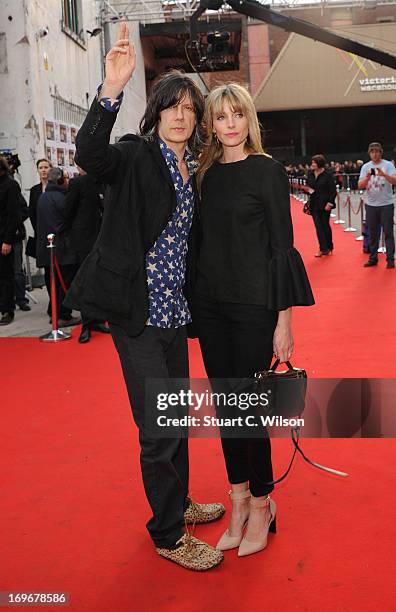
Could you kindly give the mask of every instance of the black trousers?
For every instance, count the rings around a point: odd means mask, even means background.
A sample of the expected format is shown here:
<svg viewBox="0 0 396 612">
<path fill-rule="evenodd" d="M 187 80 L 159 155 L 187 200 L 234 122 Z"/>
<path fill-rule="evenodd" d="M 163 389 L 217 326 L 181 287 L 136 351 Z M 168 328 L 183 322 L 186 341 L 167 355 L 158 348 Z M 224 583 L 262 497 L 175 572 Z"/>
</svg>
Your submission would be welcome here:
<svg viewBox="0 0 396 612">
<path fill-rule="evenodd" d="M 1 252 L 2 243 L 0 239 L 0 311 L 2 314 L 13 313 L 15 309 L 15 287 L 14 264 L 14 252 L 13 247 L 8 255 L 2 255 Z"/>
<path fill-rule="evenodd" d="M 194 322 L 197 326 L 202 354 L 207 374 L 210 379 L 240 378 L 251 377 L 258 371 L 269 368 L 273 354 L 273 337 L 279 312 L 267 310 L 264 306 L 227 303 L 218 303 L 201 298 L 197 298 Z M 267 434 L 261 437 L 245 438 L 221 437 L 222 446 L 229 482 L 235 485 L 249 480 L 252 496 L 264 496 L 275 488 L 265 483 L 273 480 L 270 439 Z"/>
<path fill-rule="evenodd" d="M 321 251 L 333 250 L 332 230 L 330 224 L 330 211 L 314 209 L 312 211 L 312 216 L 314 223 L 316 231 L 319 244 L 319 247 Z"/>
<path fill-rule="evenodd" d="M 14 243 L 13 247 L 14 253 L 14 264 L 15 286 L 16 303 L 19 305 L 23 304 L 27 304 L 29 301 L 26 295 L 26 280 L 25 275 L 23 271 L 23 245 L 21 241 Z"/>
<path fill-rule="evenodd" d="M 157 411 L 156 405 L 147 405 L 144 381 L 148 378 L 161 378 L 164 384 L 163 392 L 171 392 L 175 390 L 172 379 L 177 378 L 187 379 L 189 375 L 187 339 L 185 327 L 165 329 L 148 326 L 138 337 L 131 337 L 120 327 L 110 324 L 111 333 L 119 356 L 128 393 L 134 419 L 139 429 L 139 439 L 141 448 L 140 461 L 144 487 L 153 515 L 146 525 L 156 547 L 172 547 L 183 534 L 184 512 L 188 504 L 188 481 L 189 473 L 188 450 L 188 439 L 179 437 L 169 438 L 153 437 L 146 424 L 147 410 Z"/>
<path fill-rule="evenodd" d="M 104 324 L 105 322 L 104 320 L 95 318 L 91 316 L 89 312 L 81 311 L 82 327 L 84 329 L 90 329 L 96 324 Z M 75 266 L 75 270 L 74 275 L 75 275 L 84 261 L 88 254 L 76 251 L 76 256 L 77 262 Z"/>
<path fill-rule="evenodd" d="M 380 236 L 380 232 L 378 232 L 378 226 L 382 227 L 384 233 L 386 250 L 386 257 L 388 261 L 393 261 L 395 253 L 394 226 L 394 204 L 375 207 L 366 204 L 366 218 L 369 234 L 369 241 L 370 255 L 369 259 L 372 261 L 378 261 L 378 252 Z"/>
<path fill-rule="evenodd" d="M 62 319 L 67 320 L 71 318 L 72 314 L 72 310 L 64 306 L 63 302 L 65 294 L 56 273 L 56 290 L 58 319 Z M 66 288 L 69 288 L 72 281 L 76 273 L 76 266 L 73 264 L 69 265 L 59 265 L 60 269 Z M 52 316 L 50 271 L 50 266 L 45 266 L 44 269 L 45 282 L 49 297 L 49 303 L 47 309 L 47 313 L 50 318 Z"/>
</svg>

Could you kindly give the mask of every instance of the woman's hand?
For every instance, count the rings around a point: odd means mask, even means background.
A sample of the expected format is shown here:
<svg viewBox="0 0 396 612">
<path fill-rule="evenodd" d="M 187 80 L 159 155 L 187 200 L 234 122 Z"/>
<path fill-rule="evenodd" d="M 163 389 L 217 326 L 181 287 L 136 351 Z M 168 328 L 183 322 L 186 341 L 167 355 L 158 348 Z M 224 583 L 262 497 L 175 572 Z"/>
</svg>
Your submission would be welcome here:
<svg viewBox="0 0 396 612">
<path fill-rule="evenodd" d="M 283 362 L 287 361 L 290 359 L 294 349 L 294 343 L 291 322 L 291 308 L 279 312 L 278 321 L 274 334 L 273 341 L 273 350 L 276 358 Z"/>
<path fill-rule="evenodd" d="M 119 28 L 118 35 L 118 39 L 113 47 L 106 56 L 105 69 L 105 79 L 100 93 L 100 97 L 107 97 L 115 99 L 123 90 L 125 86 L 131 78 L 136 66 L 136 53 L 133 45 L 129 40 L 129 30 L 126 22 L 121 22 Z"/>
<path fill-rule="evenodd" d="M 329 212 L 330 211 L 333 209 L 333 205 L 331 203 L 327 203 L 325 206 L 325 210 Z"/>
</svg>

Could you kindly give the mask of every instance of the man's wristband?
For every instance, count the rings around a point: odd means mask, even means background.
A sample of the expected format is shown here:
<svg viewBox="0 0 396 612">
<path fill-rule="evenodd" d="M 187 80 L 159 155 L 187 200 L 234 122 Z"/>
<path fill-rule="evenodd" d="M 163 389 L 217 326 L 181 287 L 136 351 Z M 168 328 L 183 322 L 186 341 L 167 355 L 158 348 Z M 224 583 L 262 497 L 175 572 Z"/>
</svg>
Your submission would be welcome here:
<svg viewBox="0 0 396 612">
<path fill-rule="evenodd" d="M 113 98 L 105 97 L 99 98 L 103 83 L 98 86 L 97 92 L 97 100 L 102 107 L 106 110 L 110 112 L 117 112 L 121 105 L 123 98 L 123 92 L 121 92 L 117 98 Z"/>
</svg>

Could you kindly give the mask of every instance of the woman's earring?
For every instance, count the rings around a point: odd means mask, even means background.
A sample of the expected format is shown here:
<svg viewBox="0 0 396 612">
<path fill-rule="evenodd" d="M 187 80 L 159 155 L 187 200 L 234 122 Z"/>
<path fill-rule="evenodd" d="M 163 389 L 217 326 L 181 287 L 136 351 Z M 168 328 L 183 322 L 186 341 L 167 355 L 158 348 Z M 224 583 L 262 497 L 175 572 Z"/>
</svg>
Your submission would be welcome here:
<svg viewBox="0 0 396 612">
<path fill-rule="evenodd" d="M 215 142 L 218 146 L 219 142 L 218 137 L 217 138 L 217 134 L 214 130 L 213 132 L 213 137 L 215 141 Z"/>
</svg>

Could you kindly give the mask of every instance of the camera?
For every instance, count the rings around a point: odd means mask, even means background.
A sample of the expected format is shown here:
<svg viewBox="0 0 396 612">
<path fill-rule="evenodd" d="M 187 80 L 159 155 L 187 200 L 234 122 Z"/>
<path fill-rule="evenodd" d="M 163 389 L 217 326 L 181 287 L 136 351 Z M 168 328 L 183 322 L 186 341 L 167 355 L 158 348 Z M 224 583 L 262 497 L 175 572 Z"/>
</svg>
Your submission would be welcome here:
<svg viewBox="0 0 396 612">
<path fill-rule="evenodd" d="M 14 154 L 10 149 L 0 149 L 0 155 L 3 156 L 6 160 L 12 173 L 16 171 L 21 164 L 18 154 Z"/>
</svg>

